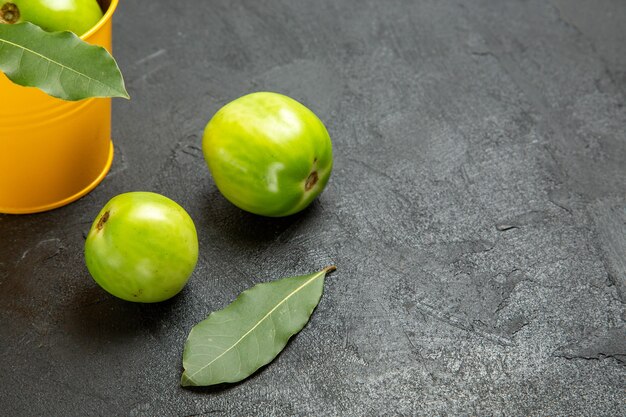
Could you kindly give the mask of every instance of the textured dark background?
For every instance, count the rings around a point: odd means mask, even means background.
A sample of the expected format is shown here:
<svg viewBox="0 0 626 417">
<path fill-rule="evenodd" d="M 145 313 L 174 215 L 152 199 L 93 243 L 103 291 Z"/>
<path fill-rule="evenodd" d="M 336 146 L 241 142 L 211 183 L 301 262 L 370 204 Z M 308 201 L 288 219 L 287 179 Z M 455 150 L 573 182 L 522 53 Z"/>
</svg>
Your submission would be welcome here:
<svg viewBox="0 0 626 417">
<path fill-rule="evenodd" d="M 574 1 L 348 0 L 181 1 L 123 0 L 115 17 L 114 49 L 133 100 L 114 100 L 113 129 L 117 155 L 111 173 L 93 193 L 66 207 L 38 215 L 0 216 L 0 415 L 27 416 L 392 415 L 574 415 L 615 416 L 626 415 L 626 110 L 626 2 L 619 0 Z M 311 108 L 325 122 L 334 142 L 335 168 L 327 189 L 308 210 L 287 219 L 266 219 L 243 213 L 222 198 L 212 181 L 200 151 L 202 128 L 218 108 L 242 94 L 267 89 L 290 95 Z M 115 194 L 136 190 L 157 191 L 176 200 L 187 209 L 198 227 L 201 251 L 198 267 L 182 294 L 167 302 L 151 306 L 122 302 L 106 294 L 89 277 L 82 256 L 84 237 L 100 208 Z M 274 362 L 241 384 L 204 390 L 180 388 L 182 346 L 191 327 L 254 283 L 316 270 L 333 263 L 339 269 L 327 279 L 324 297 L 309 323 Z"/>
</svg>

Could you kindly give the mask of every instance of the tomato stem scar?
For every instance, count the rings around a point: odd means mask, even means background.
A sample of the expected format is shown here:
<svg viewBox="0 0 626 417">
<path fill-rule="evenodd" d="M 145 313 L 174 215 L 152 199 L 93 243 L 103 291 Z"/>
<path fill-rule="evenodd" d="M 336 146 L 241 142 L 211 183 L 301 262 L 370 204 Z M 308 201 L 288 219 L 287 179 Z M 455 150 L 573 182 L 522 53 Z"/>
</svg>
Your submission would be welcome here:
<svg viewBox="0 0 626 417">
<path fill-rule="evenodd" d="M 107 210 L 103 215 L 98 222 L 97 227 L 98 230 L 102 230 L 104 223 L 106 223 L 109 218 L 110 214 L 109 210 L 108 212 Z"/>
<path fill-rule="evenodd" d="M 305 190 L 308 191 L 317 183 L 318 179 L 318 175 L 317 171 L 313 171 L 309 176 L 306 181 L 305 186 Z"/>
<path fill-rule="evenodd" d="M 5 3 L 0 10 L 0 22 L 12 24 L 16 23 L 19 20 L 20 16 L 19 8 L 15 4 L 11 3 Z"/>
</svg>

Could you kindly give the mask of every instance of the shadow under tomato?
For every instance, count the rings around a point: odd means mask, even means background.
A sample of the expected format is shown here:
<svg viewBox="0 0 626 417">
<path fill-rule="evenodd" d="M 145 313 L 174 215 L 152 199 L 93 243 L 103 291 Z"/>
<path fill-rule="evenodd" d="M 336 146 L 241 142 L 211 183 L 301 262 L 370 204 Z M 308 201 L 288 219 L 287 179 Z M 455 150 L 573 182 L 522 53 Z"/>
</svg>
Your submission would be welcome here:
<svg viewBox="0 0 626 417">
<path fill-rule="evenodd" d="M 76 292 L 74 298 L 70 304 L 76 307 L 67 311 L 65 319 L 66 330 L 87 343 L 100 343 L 131 338 L 144 334 L 154 334 L 161 331 L 163 322 L 173 320 L 184 303 L 186 287 L 177 295 L 168 300 L 157 303 L 135 303 L 122 300 L 111 295 L 95 284 Z"/>
<path fill-rule="evenodd" d="M 215 234 L 234 242 L 239 242 L 243 244 L 271 242 L 290 228 L 298 228 L 309 219 L 318 215 L 319 207 L 317 200 L 300 212 L 284 217 L 268 217 L 254 214 L 244 211 L 228 201 L 215 189 L 206 196 L 209 203 L 205 208 L 206 215 L 199 219 L 199 230 L 212 230 Z"/>
</svg>

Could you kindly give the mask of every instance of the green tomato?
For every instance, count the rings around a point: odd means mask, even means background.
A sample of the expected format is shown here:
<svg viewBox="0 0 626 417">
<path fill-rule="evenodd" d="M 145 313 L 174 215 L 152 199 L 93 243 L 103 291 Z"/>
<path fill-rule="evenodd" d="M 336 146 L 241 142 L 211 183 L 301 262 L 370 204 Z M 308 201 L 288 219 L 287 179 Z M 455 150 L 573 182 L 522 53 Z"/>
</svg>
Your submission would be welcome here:
<svg viewBox="0 0 626 417">
<path fill-rule="evenodd" d="M 268 92 L 258 92 L 241 97 L 227 104 L 216 113 L 206 126 L 203 138 L 203 153 L 212 176 L 220 192 L 232 203 L 242 209 L 256 214 L 273 217 L 286 216 L 303 210 L 322 192 L 330 177 L 333 162 L 331 140 L 324 125 L 313 112 L 298 102 L 284 95 Z"/>
<path fill-rule="evenodd" d="M 81 36 L 92 28 L 104 16 L 97 0 L 10 0 L 10 2 L 4 2 L 0 0 L 3 4 L 0 8 L 0 17 L 8 23 L 16 23 L 27 21 L 37 25 L 47 31 L 73 31 L 76 35 Z"/>
<path fill-rule="evenodd" d="M 110 200 L 102 209 L 92 225 L 85 243 L 85 258 L 87 267 L 94 280 L 109 293 L 124 300 L 149 303 L 162 301 L 171 298 L 182 290 L 194 269 L 198 258 L 198 241 L 194 223 L 186 211 L 174 201 L 159 194 L 147 192 L 132 192 L 118 195 Z"/>
</svg>

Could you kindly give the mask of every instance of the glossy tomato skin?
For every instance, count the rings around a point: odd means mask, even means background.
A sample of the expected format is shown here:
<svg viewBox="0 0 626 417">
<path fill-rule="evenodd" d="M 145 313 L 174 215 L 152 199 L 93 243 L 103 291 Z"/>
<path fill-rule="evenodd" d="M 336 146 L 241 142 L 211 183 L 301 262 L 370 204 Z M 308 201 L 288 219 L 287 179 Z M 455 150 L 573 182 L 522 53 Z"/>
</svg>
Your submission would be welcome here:
<svg viewBox="0 0 626 417">
<path fill-rule="evenodd" d="M 47 31 L 61 31 L 66 30 L 74 32 L 76 35 L 81 36 L 88 31 L 102 18 L 103 14 L 101 8 L 96 0 L 10 0 L 9 2 L 14 4 L 18 7 L 20 16 L 20 21 L 27 21 L 37 25 Z"/>
<path fill-rule="evenodd" d="M 307 207 L 323 190 L 331 175 L 333 160 L 331 139 L 324 125 L 314 113 L 302 104 L 284 95 L 268 92 L 257 92 L 239 98 L 222 107 L 207 124 L 203 138 L 203 152 L 211 174 L 220 192 L 231 202 L 242 209 L 256 214 L 273 217 L 287 216 L 298 212 Z"/>
<path fill-rule="evenodd" d="M 185 210 L 174 201 L 159 194 L 147 192 L 132 192 L 119 195 L 111 199 L 102 209 L 93 223 L 85 242 L 85 259 L 87 267 L 94 280 L 109 293 L 124 300 L 147 303 L 163 301 L 172 297 L 181 291 L 194 269 L 198 258 L 198 243 L 196 230 L 193 221 Z"/>
</svg>

